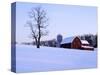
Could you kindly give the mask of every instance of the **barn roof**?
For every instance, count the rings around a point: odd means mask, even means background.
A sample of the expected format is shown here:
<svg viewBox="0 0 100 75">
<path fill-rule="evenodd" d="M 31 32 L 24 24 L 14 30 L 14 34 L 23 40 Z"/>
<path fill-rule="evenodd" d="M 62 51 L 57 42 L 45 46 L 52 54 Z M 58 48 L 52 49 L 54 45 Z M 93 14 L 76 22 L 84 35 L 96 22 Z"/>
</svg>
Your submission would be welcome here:
<svg viewBox="0 0 100 75">
<path fill-rule="evenodd" d="M 73 41 L 74 37 L 68 37 L 64 39 L 63 40 L 61 43 L 61 44 L 70 43 Z"/>
<path fill-rule="evenodd" d="M 81 43 L 84 44 L 88 44 L 90 43 L 86 40 L 81 40 Z"/>
<path fill-rule="evenodd" d="M 62 40 L 64 41 L 60 42 L 62 43 L 60 44 L 71 43 L 75 37 L 71 36 L 73 37 L 68 37 Z M 81 40 L 81 43 L 84 44 L 89 44 L 87 40 Z"/>
</svg>

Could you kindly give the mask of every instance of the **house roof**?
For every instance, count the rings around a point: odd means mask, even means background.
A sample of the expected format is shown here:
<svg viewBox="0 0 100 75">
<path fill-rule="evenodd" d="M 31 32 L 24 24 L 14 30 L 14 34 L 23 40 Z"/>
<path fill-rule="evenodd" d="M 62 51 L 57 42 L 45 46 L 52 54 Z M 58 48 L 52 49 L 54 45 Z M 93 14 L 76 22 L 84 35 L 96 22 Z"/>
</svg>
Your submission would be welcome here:
<svg viewBox="0 0 100 75">
<path fill-rule="evenodd" d="M 68 37 L 64 39 L 63 40 L 61 43 L 61 44 L 70 43 L 74 40 L 75 37 Z M 89 44 L 87 40 L 81 40 L 81 43 L 84 44 Z"/>
</svg>

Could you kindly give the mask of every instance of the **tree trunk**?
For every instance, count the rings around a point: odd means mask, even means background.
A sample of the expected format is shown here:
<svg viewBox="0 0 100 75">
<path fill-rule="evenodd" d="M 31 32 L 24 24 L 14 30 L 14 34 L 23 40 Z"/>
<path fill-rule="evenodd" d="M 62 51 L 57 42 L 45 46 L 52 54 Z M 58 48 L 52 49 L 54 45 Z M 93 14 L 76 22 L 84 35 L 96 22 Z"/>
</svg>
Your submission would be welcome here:
<svg viewBox="0 0 100 75">
<path fill-rule="evenodd" d="M 40 48 L 40 44 L 38 40 L 35 38 L 36 46 L 38 48 Z"/>
<path fill-rule="evenodd" d="M 40 46 L 41 45 L 37 44 L 37 48 L 40 48 Z"/>
<path fill-rule="evenodd" d="M 38 40 L 37 44 L 37 48 L 40 48 L 40 40 Z"/>
</svg>

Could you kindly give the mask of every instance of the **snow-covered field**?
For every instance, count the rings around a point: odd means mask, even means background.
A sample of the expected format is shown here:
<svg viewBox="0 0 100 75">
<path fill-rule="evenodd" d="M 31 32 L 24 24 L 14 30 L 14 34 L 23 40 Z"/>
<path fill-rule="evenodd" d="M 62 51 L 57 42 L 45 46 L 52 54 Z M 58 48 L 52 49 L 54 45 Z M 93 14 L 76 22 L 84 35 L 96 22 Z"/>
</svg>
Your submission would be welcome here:
<svg viewBox="0 0 100 75">
<path fill-rule="evenodd" d="M 35 46 L 21 45 L 16 45 L 16 72 L 20 73 L 21 72 L 34 72 L 49 71 L 63 70 L 72 69 L 90 68 L 95 68 L 97 65 L 97 49 L 96 49 L 93 51 L 84 50 L 70 49 L 59 48 L 47 47 L 42 47 L 39 49 L 38 50 Z"/>
</svg>

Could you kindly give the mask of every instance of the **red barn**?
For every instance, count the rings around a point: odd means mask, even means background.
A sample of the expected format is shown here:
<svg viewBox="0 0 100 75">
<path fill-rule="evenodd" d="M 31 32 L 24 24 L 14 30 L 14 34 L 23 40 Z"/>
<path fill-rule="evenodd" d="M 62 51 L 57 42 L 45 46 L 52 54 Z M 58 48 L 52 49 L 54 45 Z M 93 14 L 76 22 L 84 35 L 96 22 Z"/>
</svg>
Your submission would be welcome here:
<svg viewBox="0 0 100 75">
<path fill-rule="evenodd" d="M 93 50 L 94 48 L 93 47 L 89 45 L 88 41 L 84 40 L 82 40 L 78 37 L 69 37 L 67 38 L 66 38 L 62 41 L 60 46 L 64 48 L 69 48 L 80 49 Z"/>
</svg>

